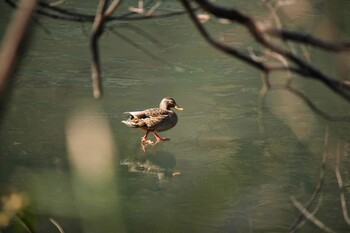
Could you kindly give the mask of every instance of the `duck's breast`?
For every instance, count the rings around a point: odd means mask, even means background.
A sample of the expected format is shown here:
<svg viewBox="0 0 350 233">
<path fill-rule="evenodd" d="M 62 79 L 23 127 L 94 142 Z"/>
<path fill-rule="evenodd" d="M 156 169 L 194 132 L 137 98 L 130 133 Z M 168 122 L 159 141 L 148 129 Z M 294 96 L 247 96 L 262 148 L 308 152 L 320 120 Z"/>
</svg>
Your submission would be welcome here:
<svg viewBox="0 0 350 233">
<path fill-rule="evenodd" d="M 153 126 L 152 129 L 153 130 L 157 132 L 160 132 L 168 130 L 172 128 L 177 124 L 178 120 L 176 113 L 172 111 L 170 111 L 168 115 L 161 121 Z"/>
</svg>

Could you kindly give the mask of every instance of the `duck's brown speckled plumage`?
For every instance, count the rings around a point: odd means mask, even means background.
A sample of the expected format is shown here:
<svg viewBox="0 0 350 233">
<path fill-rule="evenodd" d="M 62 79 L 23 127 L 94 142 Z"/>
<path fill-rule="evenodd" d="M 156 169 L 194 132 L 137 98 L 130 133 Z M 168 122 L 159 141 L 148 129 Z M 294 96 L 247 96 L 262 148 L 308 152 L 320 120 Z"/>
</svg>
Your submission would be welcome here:
<svg viewBox="0 0 350 233">
<path fill-rule="evenodd" d="M 163 109 L 159 108 L 150 108 L 152 109 L 148 109 L 141 112 L 130 113 L 130 118 L 126 121 L 122 122 L 131 127 L 136 128 L 148 129 L 150 131 L 162 132 L 174 127 L 178 121 L 176 113 L 170 110 Z"/>
<path fill-rule="evenodd" d="M 129 119 L 122 122 L 128 126 L 134 128 L 139 128 L 145 131 L 146 133 L 141 142 L 145 144 L 148 133 L 152 132 L 157 139 L 157 142 L 153 145 L 155 145 L 161 141 L 168 140 L 170 139 L 166 138 L 162 138 L 157 135 L 156 132 L 160 132 L 168 130 L 172 128 L 176 125 L 178 120 L 177 116 L 175 112 L 170 109 L 173 108 L 180 110 L 184 110 L 182 108 L 178 107 L 174 99 L 169 97 L 165 97 L 161 102 L 159 108 L 152 108 L 141 111 L 130 112 L 126 112 L 126 114 L 129 114 Z"/>
</svg>

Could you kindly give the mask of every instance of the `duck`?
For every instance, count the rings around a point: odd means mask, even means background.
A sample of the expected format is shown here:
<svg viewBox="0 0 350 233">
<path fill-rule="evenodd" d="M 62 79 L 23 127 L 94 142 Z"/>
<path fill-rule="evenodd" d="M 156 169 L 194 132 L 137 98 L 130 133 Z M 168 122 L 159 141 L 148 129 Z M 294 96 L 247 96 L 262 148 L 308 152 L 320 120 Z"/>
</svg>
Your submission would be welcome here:
<svg viewBox="0 0 350 233">
<path fill-rule="evenodd" d="M 172 128 L 177 124 L 178 120 L 177 114 L 171 109 L 173 108 L 182 112 L 183 108 L 179 106 L 173 98 L 169 97 L 164 97 L 160 103 L 159 108 L 151 108 L 140 111 L 125 112 L 124 114 L 128 114 L 129 118 L 121 122 L 129 127 L 134 128 L 142 129 L 145 133 L 141 140 L 141 147 L 144 152 L 145 150 L 145 146 L 149 144 L 155 146 L 159 143 L 163 141 L 169 141 L 171 138 L 160 137 L 157 132 L 162 132 L 168 130 Z M 156 137 L 156 143 L 146 139 L 150 132 Z"/>
</svg>

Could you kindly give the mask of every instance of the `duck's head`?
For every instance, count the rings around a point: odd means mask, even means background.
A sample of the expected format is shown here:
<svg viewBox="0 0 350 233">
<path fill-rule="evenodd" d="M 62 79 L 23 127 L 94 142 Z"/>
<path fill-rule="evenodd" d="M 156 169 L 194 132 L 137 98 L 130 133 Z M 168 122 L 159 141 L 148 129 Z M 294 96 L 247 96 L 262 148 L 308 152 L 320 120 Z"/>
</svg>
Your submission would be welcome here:
<svg viewBox="0 0 350 233">
<path fill-rule="evenodd" d="M 169 109 L 174 108 L 178 110 L 183 110 L 183 108 L 179 107 L 176 103 L 174 99 L 170 97 L 166 97 L 161 101 L 160 106 L 161 109 L 164 109 L 171 110 Z"/>
</svg>

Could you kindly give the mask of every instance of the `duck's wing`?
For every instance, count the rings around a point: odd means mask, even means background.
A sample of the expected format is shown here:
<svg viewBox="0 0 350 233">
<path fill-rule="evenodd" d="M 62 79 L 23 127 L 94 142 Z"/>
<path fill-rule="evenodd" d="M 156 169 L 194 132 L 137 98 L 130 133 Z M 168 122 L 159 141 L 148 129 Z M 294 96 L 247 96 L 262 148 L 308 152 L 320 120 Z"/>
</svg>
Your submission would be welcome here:
<svg viewBox="0 0 350 233">
<path fill-rule="evenodd" d="M 153 109 L 148 109 L 143 111 L 145 115 L 145 117 L 151 118 L 152 117 L 159 117 L 166 116 L 170 113 L 168 112 L 170 111 L 159 108 L 151 108 Z"/>
<path fill-rule="evenodd" d="M 124 114 L 126 114 L 132 116 L 132 118 L 136 118 L 140 119 L 153 117 L 157 117 L 165 115 L 168 115 L 169 111 L 167 110 L 162 109 L 158 108 L 150 108 L 152 109 L 148 109 L 141 111 L 124 112 Z"/>
<path fill-rule="evenodd" d="M 122 122 L 130 127 L 143 128 L 147 128 L 149 129 L 155 127 L 160 123 L 167 120 L 170 116 L 169 115 L 169 111 L 167 110 L 162 109 L 158 108 L 151 108 L 153 109 L 149 109 L 142 111 L 125 112 L 125 114 L 131 115 L 129 116 L 131 117 L 127 120 Z"/>
<path fill-rule="evenodd" d="M 131 112 L 124 112 L 124 114 L 127 114 L 133 117 L 134 118 L 136 118 L 141 119 L 145 117 L 145 111 L 135 111 Z"/>
<path fill-rule="evenodd" d="M 145 117 L 142 119 L 146 124 L 148 128 L 152 128 L 157 126 L 160 122 L 161 123 L 168 120 L 166 119 L 169 119 L 169 111 L 167 110 L 162 109 L 158 108 L 152 108 L 154 109 L 149 109 L 144 111 L 145 113 Z"/>
</svg>

